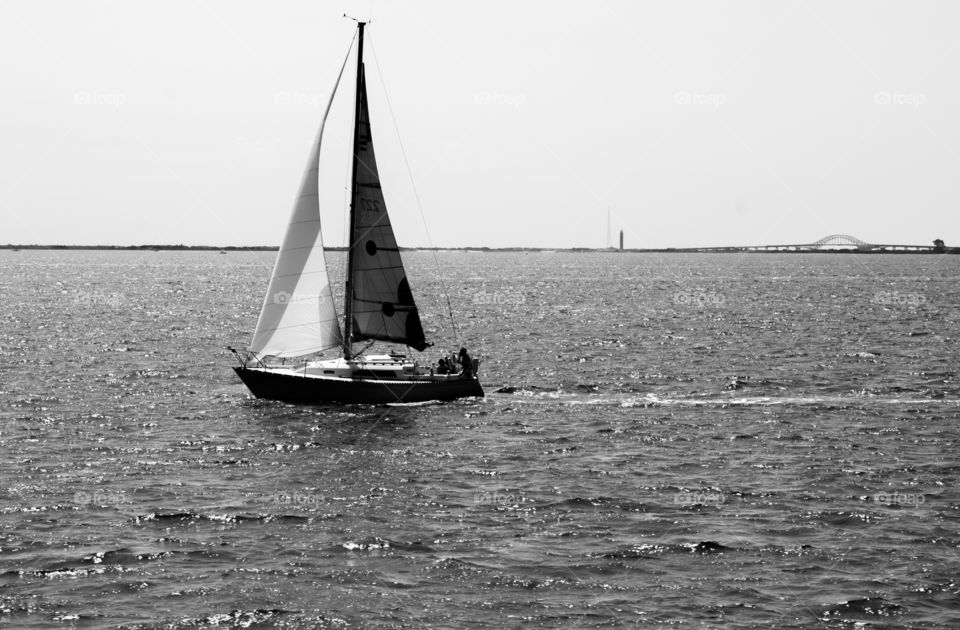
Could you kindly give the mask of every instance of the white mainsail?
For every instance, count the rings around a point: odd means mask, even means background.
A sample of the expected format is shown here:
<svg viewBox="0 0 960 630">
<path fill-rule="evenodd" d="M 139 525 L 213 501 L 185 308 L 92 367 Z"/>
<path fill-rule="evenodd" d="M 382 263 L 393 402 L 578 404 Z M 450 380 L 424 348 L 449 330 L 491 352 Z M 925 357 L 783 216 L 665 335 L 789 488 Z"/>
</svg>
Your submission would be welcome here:
<svg viewBox="0 0 960 630">
<path fill-rule="evenodd" d="M 323 249 L 319 208 L 318 177 L 321 144 L 325 125 L 347 61 L 345 58 L 330 98 L 306 167 L 288 227 L 276 261 L 254 335 L 249 349 L 258 356 L 295 357 L 311 354 L 342 345 L 342 335 L 338 321 Z"/>
</svg>

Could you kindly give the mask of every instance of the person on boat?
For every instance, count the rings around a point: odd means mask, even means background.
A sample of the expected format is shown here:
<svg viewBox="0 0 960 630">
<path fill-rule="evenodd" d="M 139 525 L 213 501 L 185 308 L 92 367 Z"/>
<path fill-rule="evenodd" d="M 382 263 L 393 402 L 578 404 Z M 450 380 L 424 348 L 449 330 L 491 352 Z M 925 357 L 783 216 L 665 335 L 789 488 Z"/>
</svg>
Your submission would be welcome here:
<svg viewBox="0 0 960 630">
<path fill-rule="evenodd" d="M 461 365 L 463 375 L 468 377 L 472 375 L 472 359 L 465 348 L 461 347 L 458 355 L 458 359 Z"/>
<path fill-rule="evenodd" d="M 445 358 L 441 357 L 438 362 L 437 374 L 449 374 L 450 370 L 448 366 Z"/>
</svg>

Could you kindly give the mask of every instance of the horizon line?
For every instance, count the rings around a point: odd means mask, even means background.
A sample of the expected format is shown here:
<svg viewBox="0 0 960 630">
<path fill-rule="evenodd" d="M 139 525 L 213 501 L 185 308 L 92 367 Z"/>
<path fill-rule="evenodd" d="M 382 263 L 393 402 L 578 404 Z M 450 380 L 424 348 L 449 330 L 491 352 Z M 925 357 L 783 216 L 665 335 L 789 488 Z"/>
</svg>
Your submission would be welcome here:
<svg viewBox="0 0 960 630">
<path fill-rule="evenodd" d="M 668 247 L 642 248 L 594 247 L 577 246 L 573 247 L 510 246 L 504 247 L 474 246 L 453 246 L 449 247 L 423 246 L 398 247 L 402 251 L 458 251 L 509 252 L 526 251 L 549 252 L 557 251 L 570 252 L 594 252 L 669 253 L 861 253 L 939 253 L 960 254 L 960 247 L 921 245 L 901 245 L 879 244 L 860 247 L 853 245 L 822 247 L 815 244 L 787 245 Z M 231 251 L 279 251 L 280 246 L 256 245 L 247 246 L 225 245 L 146 244 L 138 245 L 87 245 L 65 244 L 0 244 L 0 250 L 91 250 L 114 251 L 218 251 L 224 253 Z M 324 246 L 325 251 L 348 251 L 348 246 Z"/>
</svg>

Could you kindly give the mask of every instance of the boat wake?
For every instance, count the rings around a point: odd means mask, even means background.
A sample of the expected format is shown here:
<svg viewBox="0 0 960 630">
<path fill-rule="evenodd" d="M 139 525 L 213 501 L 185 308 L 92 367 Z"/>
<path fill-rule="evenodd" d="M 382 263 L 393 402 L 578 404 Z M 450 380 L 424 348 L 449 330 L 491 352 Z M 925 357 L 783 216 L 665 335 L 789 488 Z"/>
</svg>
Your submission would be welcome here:
<svg viewBox="0 0 960 630">
<path fill-rule="evenodd" d="M 651 393 L 640 396 L 633 394 L 586 394 L 552 390 L 504 388 L 488 395 L 488 403 L 497 404 L 508 398 L 511 404 L 542 404 L 546 402 L 555 404 L 633 408 L 654 407 L 738 407 L 797 406 L 847 406 L 864 404 L 913 405 L 960 406 L 960 399 L 867 395 L 853 393 L 845 395 L 765 396 L 667 396 Z"/>
</svg>

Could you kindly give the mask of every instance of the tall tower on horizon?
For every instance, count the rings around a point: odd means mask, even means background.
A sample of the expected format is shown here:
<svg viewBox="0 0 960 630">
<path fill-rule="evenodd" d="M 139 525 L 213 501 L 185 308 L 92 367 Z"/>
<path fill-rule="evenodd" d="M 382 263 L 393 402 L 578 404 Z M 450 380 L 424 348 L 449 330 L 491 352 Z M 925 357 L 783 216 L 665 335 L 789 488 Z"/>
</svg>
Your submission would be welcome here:
<svg viewBox="0 0 960 630">
<path fill-rule="evenodd" d="M 623 252 L 624 246 L 624 232 L 621 228 L 619 235 L 619 250 Z"/>
</svg>

